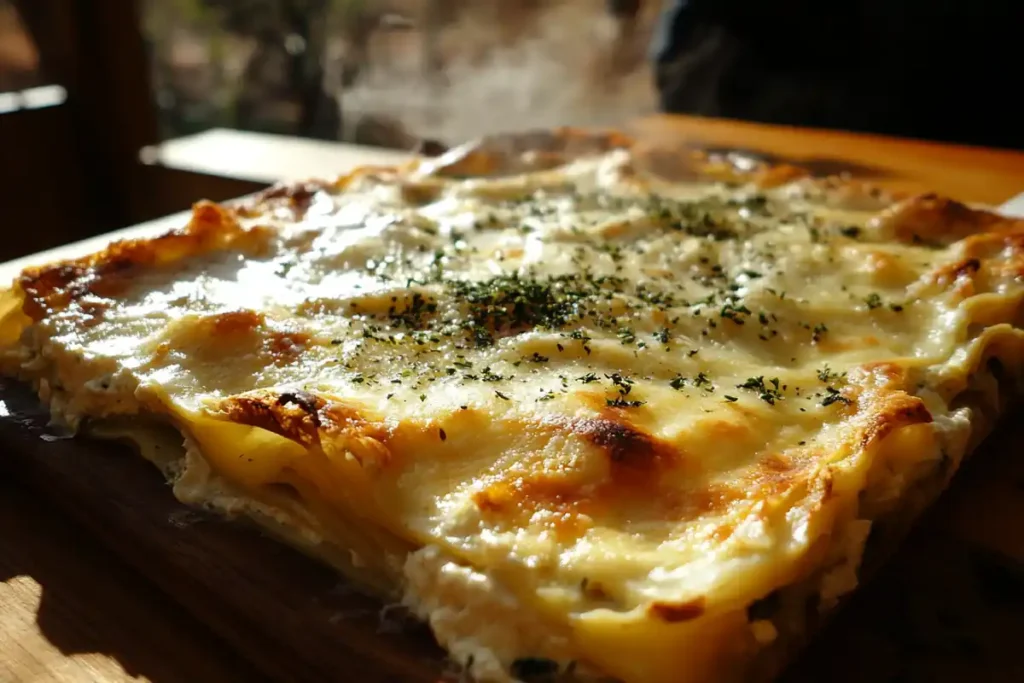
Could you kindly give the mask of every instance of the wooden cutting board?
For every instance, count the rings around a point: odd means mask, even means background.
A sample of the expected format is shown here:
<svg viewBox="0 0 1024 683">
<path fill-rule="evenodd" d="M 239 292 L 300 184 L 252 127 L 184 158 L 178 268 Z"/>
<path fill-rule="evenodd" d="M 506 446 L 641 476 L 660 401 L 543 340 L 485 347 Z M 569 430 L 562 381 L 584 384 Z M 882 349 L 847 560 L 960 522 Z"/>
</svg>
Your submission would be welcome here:
<svg viewBox="0 0 1024 683">
<path fill-rule="evenodd" d="M 35 396 L 22 385 L 0 379 L 0 444 L 28 485 L 64 511 L 207 626 L 268 679 L 285 681 L 421 682 L 458 679 L 424 628 L 393 613 L 382 615 L 382 605 L 358 593 L 329 570 L 242 525 L 229 523 L 191 510 L 176 502 L 157 471 L 125 447 L 51 435 Z M 957 482 L 884 572 L 858 595 L 786 676 L 787 683 L 838 682 L 987 681 L 1013 683 L 1024 681 L 1024 663 L 1018 651 L 1024 624 L 1024 429 L 1017 427 L 998 432 L 958 477 Z M 73 680 L 105 680 L 93 673 Z M 110 613 L 112 621 L 125 615 Z"/>
</svg>

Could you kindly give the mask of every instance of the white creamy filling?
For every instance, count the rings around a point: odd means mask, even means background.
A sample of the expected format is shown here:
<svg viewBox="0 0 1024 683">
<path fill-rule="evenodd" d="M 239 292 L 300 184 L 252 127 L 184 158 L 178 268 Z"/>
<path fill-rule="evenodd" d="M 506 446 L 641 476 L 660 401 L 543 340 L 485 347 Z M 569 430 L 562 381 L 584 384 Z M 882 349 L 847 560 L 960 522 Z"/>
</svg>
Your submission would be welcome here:
<svg viewBox="0 0 1024 683">
<path fill-rule="evenodd" d="M 566 663 L 575 659 L 567 634 L 556 633 L 542 618 L 486 573 L 458 563 L 437 546 L 429 545 L 408 555 L 404 568 L 406 584 L 403 602 L 414 614 L 429 624 L 438 642 L 447 650 L 454 661 L 464 667 L 475 680 L 488 683 L 498 683 L 514 680 L 509 672 L 515 660 L 526 657 L 536 657 Z"/>
</svg>

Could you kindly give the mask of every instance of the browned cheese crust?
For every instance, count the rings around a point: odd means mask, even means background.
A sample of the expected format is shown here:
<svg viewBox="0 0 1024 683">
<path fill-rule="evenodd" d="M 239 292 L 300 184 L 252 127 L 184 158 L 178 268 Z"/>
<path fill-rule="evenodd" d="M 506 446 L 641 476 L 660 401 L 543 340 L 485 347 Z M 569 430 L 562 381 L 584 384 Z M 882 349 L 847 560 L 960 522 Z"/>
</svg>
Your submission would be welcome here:
<svg viewBox="0 0 1024 683">
<path fill-rule="evenodd" d="M 484 681 L 532 656 L 587 675 L 609 674 L 630 682 L 770 680 L 855 585 L 863 557 L 886 555 L 1003 412 L 1021 377 L 1024 222 L 933 195 L 901 196 L 843 177 L 814 178 L 800 168 L 634 141 L 621 133 L 562 129 L 489 138 L 398 168 L 362 168 L 337 180 L 284 184 L 229 207 L 201 201 L 187 227 L 156 238 L 116 242 L 97 254 L 25 270 L 0 308 L 0 369 L 34 383 L 59 417 L 68 421 L 145 413 L 180 427 L 191 451 L 233 495 L 281 508 L 284 485 L 335 551 L 349 543 L 426 549 L 377 564 L 455 656 Z M 488 268 L 529 257 L 531 233 L 562 245 L 539 261 L 544 268 L 582 243 L 595 252 L 585 280 L 558 280 L 561 296 L 610 310 L 616 324 L 604 328 L 541 288 L 481 293 L 462 283 L 484 277 L 467 265 L 464 280 L 427 279 L 438 262 L 451 269 L 467 246 L 451 251 L 423 224 L 431 209 L 470 198 L 479 216 L 486 201 L 513 212 L 556 196 L 582 202 L 583 185 L 643 200 L 674 186 L 713 190 L 596 224 L 593 234 L 540 225 L 502 243 Z M 436 260 L 395 278 L 392 290 L 324 295 L 320 283 L 380 265 L 390 241 L 328 263 L 322 221 L 341 214 L 348 196 L 370 204 L 359 226 L 401 210 L 416 214 L 394 239 L 411 261 L 435 249 Z M 270 297 L 259 304 L 224 305 L 206 272 L 265 262 L 267 275 L 307 296 L 287 311 Z M 614 298 L 636 284 L 629 258 L 651 283 L 689 277 L 702 286 L 734 278 L 712 304 L 653 297 L 640 286 L 641 314 Z M 473 595 L 459 571 L 501 599 L 483 611 L 512 634 L 466 645 Z M 429 317 L 449 307 L 467 319 L 450 347 Z M 256 459 L 213 454 L 231 439 L 279 454 Z M 130 311 L 157 310 L 169 301 L 167 319 L 124 332 Z M 391 338 L 371 364 L 349 350 Z M 802 283 L 806 291 L 756 290 L 770 279 Z M 361 527 L 343 540 L 330 536 L 352 518 Z M 649 242 L 668 229 L 686 233 L 675 242 Z M 144 352 L 114 351 L 122 334 Z M 771 276 L 760 260 L 791 259 Z M 524 549 L 494 540 L 520 533 Z M 648 255 L 673 248 L 673 263 Z M 508 220 L 527 224 L 536 216 L 518 212 Z M 845 305 L 830 297 L 850 283 Z M 189 283 L 177 300 L 171 294 L 175 283 Z M 274 524 L 299 525 L 296 515 Z M 672 566 L 686 579 L 666 578 Z"/>
</svg>

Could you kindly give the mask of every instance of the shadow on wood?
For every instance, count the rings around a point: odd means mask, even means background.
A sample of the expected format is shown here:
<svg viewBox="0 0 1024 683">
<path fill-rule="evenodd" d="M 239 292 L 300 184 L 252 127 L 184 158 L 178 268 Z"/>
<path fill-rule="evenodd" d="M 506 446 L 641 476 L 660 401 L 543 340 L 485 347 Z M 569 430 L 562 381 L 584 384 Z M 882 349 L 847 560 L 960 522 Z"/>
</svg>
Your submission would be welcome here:
<svg viewBox="0 0 1024 683">
<path fill-rule="evenodd" d="M 175 500 L 157 470 L 123 446 L 72 439 L 44 440 L 46 418 L 30 390 L 9 380 L 0 380 L 0 394 L 11 416 L 0 419 L 0 439 L 5 445 L 4 457 L 30 487 L 71 516 L 100 541 L 209 627 L 269 678 L 304 682 L 355 681 L 362 683 L 435 682 L 445 674 L 443 657 L 424 626 L 393 620 L 381 623 L 381 603 L 358 593 L 327 568 L 237 523 L 233 524 L 190 511 Z"/>
<path fill-rule="evenodd" d="M 56 515 L 35 496 L 19 489 L 18 481 L 6 478 L 0 481 L 0 603 L 4 606 L 0 640 L 9 644 L 0 650 L 0 679 L 7 681 L 39 680 L 63 679 L 117 681 L 140 678 L 156 683 L 174 683 L 189 680 L 225 683 L 260 682 L 261 678 L 235 652 L 119 560 L 94 544 L 83 529 Z"/>
</svg>

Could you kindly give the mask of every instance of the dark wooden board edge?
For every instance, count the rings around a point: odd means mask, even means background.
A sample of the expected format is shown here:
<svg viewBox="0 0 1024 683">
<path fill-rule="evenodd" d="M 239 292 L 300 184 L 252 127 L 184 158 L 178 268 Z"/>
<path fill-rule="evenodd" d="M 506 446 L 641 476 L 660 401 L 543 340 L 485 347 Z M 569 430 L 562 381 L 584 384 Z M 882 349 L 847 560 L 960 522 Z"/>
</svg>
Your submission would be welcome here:
<svg viewBox="0 0 1024 683">
<path fill-rule="evenodd" d="M 8 415 L 0 419 L 0 456 L 26 484 L 79 523 L 274 680 L 311 682 L 358 681 L 367 683 L 435 681 L 446 676 L 445 658 L 424 626 L 405 620 L 381 619 L 382 603 L 359 593 L 332 570 L 246 526 L 194 511 L 178 502 L 157 470 L 121 444 L 55 437 L 46 430 L 47 416 L 33 392 L 16 382 L 0 378 L 0 397 Z"/>
</svg>

